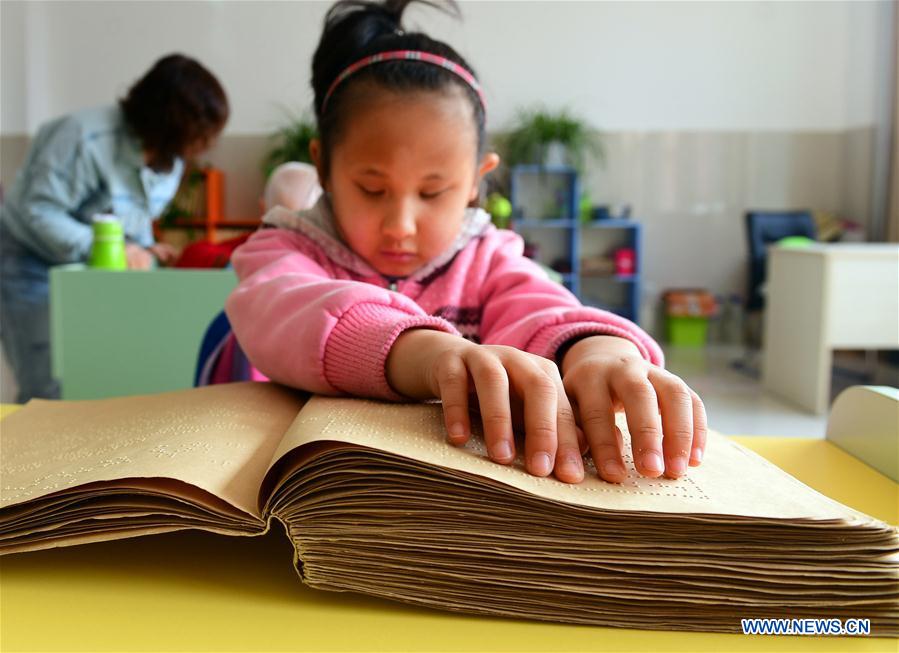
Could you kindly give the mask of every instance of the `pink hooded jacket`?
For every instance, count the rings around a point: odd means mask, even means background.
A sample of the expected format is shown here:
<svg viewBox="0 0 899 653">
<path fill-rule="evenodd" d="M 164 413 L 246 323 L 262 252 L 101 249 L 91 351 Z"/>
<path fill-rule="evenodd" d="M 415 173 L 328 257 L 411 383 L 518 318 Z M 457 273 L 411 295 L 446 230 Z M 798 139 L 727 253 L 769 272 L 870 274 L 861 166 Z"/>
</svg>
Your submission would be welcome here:
<svg viewBox="0 0 899 653">
<path fill-rule="evenodd" d="M 664 358 L 659 347 L 646 333 L 630 321 L 603 310 L 583 306 L 566 288 L 550 280 L 539 266 L 523 256 L 523 241 L 515 232 L 495 229 L 483 209 L 468 209 L 459 236 L 444 253 L 408 277 L 396 281 L 384 278 L 342 242 L 334 224 L 326 197 L 309 210 L 293 213 L 277 206 L 263 218 L 264 227 L 235 251 L 232 261 L 240 282 L 225 304 L 235 336 L 252 364 L 271 380 L 320 394 L 342 394 L 398 400 L 403 398 L 388 385 L 385 368 L 387 356 L 396 338 L 408 328 L 429 328 L 460 335 L 476 343 L 509 345 L 553 360 L 560 345 L 577 336 L 603 334 L 624 337 L 636 345 L 646 360 L 661 366 Z"/>
</svg>

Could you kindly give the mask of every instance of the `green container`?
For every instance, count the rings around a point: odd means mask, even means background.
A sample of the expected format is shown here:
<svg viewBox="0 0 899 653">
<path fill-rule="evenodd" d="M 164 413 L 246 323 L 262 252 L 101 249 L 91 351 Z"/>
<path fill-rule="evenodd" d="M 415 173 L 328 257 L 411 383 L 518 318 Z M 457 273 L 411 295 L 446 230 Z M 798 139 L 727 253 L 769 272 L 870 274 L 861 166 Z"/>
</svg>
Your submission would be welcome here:
<svg viewBox="0 0 899 653">
<path fill-rule="evenodd" d="M 666 316 L 666 335 L 668 343 L 675 346 L 700 347 L 706 345 L 706 338 L 708 322 L 708 318 L 704 317 L 690 316 Z"/>
<path fill-rule="evenodd" d="M 113 216 L 97 215 L 94 220 L 93 227 L 93 241 L 89 259 L 89 266 L 93 268 L 112 270 L 127 270 L 127 263 L 124 234 L 122 224 Z"/>
</svg>

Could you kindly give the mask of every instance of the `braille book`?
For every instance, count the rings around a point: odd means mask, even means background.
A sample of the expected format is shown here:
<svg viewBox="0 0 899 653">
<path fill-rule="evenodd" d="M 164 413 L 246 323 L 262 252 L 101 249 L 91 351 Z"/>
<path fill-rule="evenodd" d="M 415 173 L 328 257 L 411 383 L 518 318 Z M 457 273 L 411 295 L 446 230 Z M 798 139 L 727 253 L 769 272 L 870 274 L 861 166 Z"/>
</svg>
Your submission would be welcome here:
<svg viewBox="0 0 899 653">
<path fill-rule="evenodd" d="M 294 565 L 302 581 L 315 588 L 363 593 L 446 610 L 606 626 L 740 632 L 741 619 L 759 617 L 869 619 L 873 636 L 899 636 L 899 530 L 817 493 L 757 455 L 720 435 L 710 434 L 704 463 L 679 480 L 641 478 L 633 469 L 622 484 L 604 483 L 587 460 L 587 478 L 576 486 L 527 474 L 520 459 L 508 467 L 491 462 L 477 432 L 465 448 L 447 445 L 440 405 L 386 403 L 359 399 L 311 397 L 270 383 L 237 383 L 151 395 L 88 401 L 33 401 L 0 424 L 0 553 L 7 554 L 192 528 L 241 537 L 264 534 L 273 519 L 282 521 L 295 549 Z"/>
</svg>

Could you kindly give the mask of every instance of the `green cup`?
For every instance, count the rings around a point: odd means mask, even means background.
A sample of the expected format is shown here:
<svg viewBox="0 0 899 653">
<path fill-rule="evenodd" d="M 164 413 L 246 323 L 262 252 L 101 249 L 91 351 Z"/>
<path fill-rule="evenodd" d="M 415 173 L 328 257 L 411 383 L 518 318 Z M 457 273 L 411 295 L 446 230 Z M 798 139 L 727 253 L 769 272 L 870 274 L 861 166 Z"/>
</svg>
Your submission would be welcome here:
<svg viewBox="0 0 899 653">
<path fill-rule="evenodd" d="M 93 228 L 93 242 L 89 259 L 89 266 L 93 268 L 113 270 L 122 270 L 127 269 L 127 263 L 124 234 L 122 225 L 115 216 L 99 215 L 94 217 Z"/>
</svg>

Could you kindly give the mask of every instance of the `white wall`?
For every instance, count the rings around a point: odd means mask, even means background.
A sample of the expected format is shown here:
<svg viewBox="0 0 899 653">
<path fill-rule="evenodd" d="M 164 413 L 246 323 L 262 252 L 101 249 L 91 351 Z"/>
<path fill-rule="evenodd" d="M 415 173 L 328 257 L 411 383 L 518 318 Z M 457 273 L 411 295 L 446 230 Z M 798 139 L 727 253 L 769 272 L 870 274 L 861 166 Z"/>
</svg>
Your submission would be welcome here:
<svg viewBox="0 0 899 653">
<path fill-rule="evenodd" d="M 409 19 L 454 44 L 478 70 L 487 89 L 492 127 L 507 125 L 517 107 L 543 101 L 552 106 L 568 105 L 603 130 L 834 130 L 872 124 L 875 113 L 876 35 L 887 2 L 475 2 L 462 2 L 462 24 L 426 7 L 410 10 Z M 201 59 L 222 79 L 235 106 L 227 134 L 265 134 L 281 121 L 281 106 L 296 108 L 310 104 L 309 65 L 328 2 L 226 2 L 221 0 L 173 2 L 27 2 L 4 0 L 0 5 L 3 27 L 0 133 L 33 133 L 41 122 L 73 108 L 106 102 L 119 95 L 161 54 L 180 50 Z"/>
</svg>

